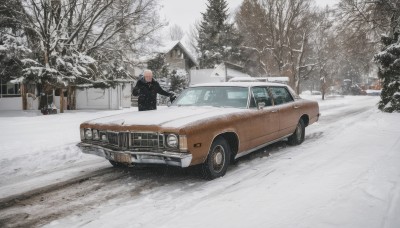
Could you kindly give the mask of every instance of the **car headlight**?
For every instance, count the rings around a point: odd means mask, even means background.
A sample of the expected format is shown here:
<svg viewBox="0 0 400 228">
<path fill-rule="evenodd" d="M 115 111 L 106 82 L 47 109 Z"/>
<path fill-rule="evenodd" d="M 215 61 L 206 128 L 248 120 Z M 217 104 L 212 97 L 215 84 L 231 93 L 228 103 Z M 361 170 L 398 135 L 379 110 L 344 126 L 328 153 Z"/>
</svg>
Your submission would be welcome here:
<svg viewBox="0 0 400 228">
<path fill-rule="evenodd" d="M 92 131 L 91 129 L 86 129 L 85 132 L 85 138 L 89 140 L 92 139 L 93 136 Z"/>
<path fill-rule="evenodd" d="M 174 134 L 169 134 L 167 137 L 167 145 L 170 147 L 177 148 L 178 144 L 178 137 Z"/>
<path fill-rule="evenodd" d="M 101 140 L 105 142 L 109 141 L 107 139 L 107 138 L 106 134 L 102 134 L 101 136 Z"/>
<path fill-rule="evenodd" d="M 99 134 L 98 130 L 93 130 L 93 140 L 99 140 Z"/>
</svg>

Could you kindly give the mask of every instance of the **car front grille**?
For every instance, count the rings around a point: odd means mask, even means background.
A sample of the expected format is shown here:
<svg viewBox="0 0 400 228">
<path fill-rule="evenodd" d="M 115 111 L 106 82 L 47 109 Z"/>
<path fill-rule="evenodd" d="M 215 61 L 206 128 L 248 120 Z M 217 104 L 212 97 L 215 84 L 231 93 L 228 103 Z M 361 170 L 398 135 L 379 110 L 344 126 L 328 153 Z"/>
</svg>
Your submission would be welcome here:
<svg viewBox="0 0 400 228">
<path fill-rule="evenodd" d="M 99 131 L 99 141 L 92 141 L 101 145 L 110 147 L 114 149 L 129 150 L 152 151 L 156 151 L 161 148 L 164 148 L 164 135 L 156 132 L 125 132 L 103 131 Z"/>
<path fill-rule="evenodd" d="M 108 143 L 114 146 L 117 146 L 118 148 L 119 144 L 119 139 L 118 134 L 120 133 L 116 132 L 107 132 L 107 135 Z"/>
<path fill-rule="evenodd" d="M 114 132 L 109 131 L 105 132 L 100 132 L 100 139 L 104 133 L 107 137 L 107 144 L 113 147 L 116 147 L 120 149 L 127 149 L 129 146 L 129 132 Z"/>
<path fill-rule="evenodd" d="M 159 148 L 163 146 L 163 136 L 158 134 L 159 133 L 152 132 L 148 133 L 144 132 L 132 132 L 130 136 L 131 138 L 131 147 L 134 148 Z"/>
</svg>

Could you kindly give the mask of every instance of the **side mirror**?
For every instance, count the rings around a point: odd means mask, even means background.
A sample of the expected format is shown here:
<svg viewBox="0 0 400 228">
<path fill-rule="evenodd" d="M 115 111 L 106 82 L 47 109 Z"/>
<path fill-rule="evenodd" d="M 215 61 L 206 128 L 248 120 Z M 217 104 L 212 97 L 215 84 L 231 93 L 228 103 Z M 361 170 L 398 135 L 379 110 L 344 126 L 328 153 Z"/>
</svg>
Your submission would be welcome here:
<svg viewBox="0 0 400 228">
<path fill-rule="evenodd" d="M 258 109 L 261 110 L 265 107 L 265 102 L 259 102 L 258 105 Z"/>
</svg>

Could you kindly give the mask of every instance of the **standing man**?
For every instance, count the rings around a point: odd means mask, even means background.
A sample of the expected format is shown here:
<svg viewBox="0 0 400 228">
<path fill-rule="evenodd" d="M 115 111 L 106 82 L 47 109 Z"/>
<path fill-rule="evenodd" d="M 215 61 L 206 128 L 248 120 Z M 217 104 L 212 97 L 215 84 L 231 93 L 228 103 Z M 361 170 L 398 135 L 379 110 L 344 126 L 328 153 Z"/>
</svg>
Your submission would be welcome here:
<svg viewBox="0 0 400 228">
<path fill-rule="evenodd" d="M 165 96 L 169 96 L 171 103 L 175 100 L 176 96 L 172 93 L 167 92 L 162 89 L 158 82 L 154 79 L 153 78 L 153 74 L 151 70 L 145 70 L 143 74 L 143 77 L 138 80 L 133 90 L 133 95 L 135 96 L 139 96 L 138 99 L 138 107 L 139 111 L 142 111 L 153 110 L 157 109 L 156 105 L 157 97 L 157 93 Z"/>
</svg>

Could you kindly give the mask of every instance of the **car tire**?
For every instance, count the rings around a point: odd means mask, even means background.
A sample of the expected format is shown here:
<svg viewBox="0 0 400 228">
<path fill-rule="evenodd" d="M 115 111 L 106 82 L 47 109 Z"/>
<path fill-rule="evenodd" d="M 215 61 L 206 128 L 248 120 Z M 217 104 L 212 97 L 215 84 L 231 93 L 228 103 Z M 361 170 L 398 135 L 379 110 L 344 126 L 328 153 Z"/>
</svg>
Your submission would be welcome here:
<svg viewBox="0 0 400 228">
<path fill-rule="evenodd" d="M 288 137 L 288 144 L 291 145 L 297 145 L 301 144 L 304 140 L 305 134 L 305 125 L 303 120 L 301 119 L 300 119 L 293 134 L 292 135 Z"/>
<path fill-rule="evenodd" d="M 109 161 L 113 167 L 118 168 L 123 168 L 128 166 L 123 163 L 118 162 L 111 160 L 109 160 Z"/>
<path fill-rule="evenodd" d="M 231 153 L 230 148 L 227 142 L 224 138 L 220 137 L 219 137 L 214 140 L 214 141 L 211 146 L 209 153 L 206 160 L 202 165 L 201 170 L 202 168 L 202 174 L 204 179 L 211 180 L 220 177 L 224 176 L 229 165 L 230 161 L 230 155 Z"/>
</svg>

